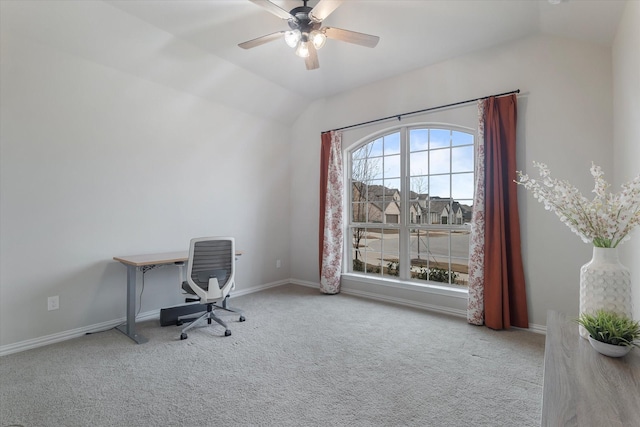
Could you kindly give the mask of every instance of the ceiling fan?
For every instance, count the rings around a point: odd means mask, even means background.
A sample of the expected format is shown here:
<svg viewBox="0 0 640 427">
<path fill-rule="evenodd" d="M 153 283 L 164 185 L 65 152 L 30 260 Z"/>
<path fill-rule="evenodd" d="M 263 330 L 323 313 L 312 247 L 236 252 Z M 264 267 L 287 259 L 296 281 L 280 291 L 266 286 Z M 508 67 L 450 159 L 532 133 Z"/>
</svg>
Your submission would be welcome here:
<svg viewBox="0 0 640 427">
<path fill-rule="evenodd" d="M 319 68 L 317 50 L 323 47 L 327 38 L 338 40 L 372 48 L 377 45 L 380 37 L 343 29 L 331 27 L 322 27 L 321 22 L 327 18 L 344 0 L 320 0 L 313 9 L 307 5 L 308 0 L 303 0 L 303 6 L 297 7 L 288 12 L 268 0 L 249 0 L 275 15 L 287 21 L 290 29 L 269 34 L 238 44 L 240 48 L 249 49 L 282 38 L 290 47 L 295 49 L 296 55 L 305 59 L 305 64 L 308 71 Z"/>
</svg>

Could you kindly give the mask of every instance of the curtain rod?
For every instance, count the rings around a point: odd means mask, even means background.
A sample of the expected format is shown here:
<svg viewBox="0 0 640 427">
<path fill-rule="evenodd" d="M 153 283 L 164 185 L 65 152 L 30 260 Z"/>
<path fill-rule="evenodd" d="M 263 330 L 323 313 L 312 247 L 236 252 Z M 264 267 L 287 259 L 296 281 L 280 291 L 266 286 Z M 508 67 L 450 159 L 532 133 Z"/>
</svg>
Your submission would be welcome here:
<svg viewBox="0 0 640 427">
<path fill-rule="evenodd" d="M 338 131 L 352 128 L 366 125 L 370 124 L 395 118 L 399 120 L 404 116 L 436 110 L 445 108 L 469 103 L 474 102 L 492 97 L 499 97 L 508 95 L 516 93 L 520 93 L 520 89 L 518 89 L 511 91 L 494 95 L 486 96 L 459 102 L 424 109 L 390 116 L 356 124 L 346 126 L 338 128 L 323 132 L 323 133 L 327 132 Z"/>
</svg>

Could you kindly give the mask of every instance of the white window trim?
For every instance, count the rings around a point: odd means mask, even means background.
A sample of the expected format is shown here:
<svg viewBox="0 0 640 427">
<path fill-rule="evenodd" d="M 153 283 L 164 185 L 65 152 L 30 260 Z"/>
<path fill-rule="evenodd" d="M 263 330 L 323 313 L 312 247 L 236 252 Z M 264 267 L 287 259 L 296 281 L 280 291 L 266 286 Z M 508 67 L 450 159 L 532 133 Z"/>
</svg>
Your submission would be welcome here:
<svg viewBox="0 0 640 427">
<path fill-rule="evenodd" d="M 344 239 L 342 274 L 341 275 L 355 282 L 375 284 L 392 288 L 403 289 L 458 298 L 468 298 L 468 288 L 459 286 L 425 281 L 421 283 L 415 281 L 360 274 L 348 271 L 351 261 L 351 239 Z M 398 130 L 406 132 L 410 128 L 428 127 L 433 128 L 443 128 L 471 133 L 475 135 L 474 141 L 477 141 L 477 129 L 444 122 L 416 122 L 402 124 L 381 129 L 359 138 L 353 143 L 343 148 L 343 163 L 345 170 L 343 178 L 343 188 L 348 189 L 348 195 L 343 202 L 343 232 L 345 236 L 349 236 L 349 228 L 353 225 L 350 221 L 350 202 L 352 198 L 350 182 L 351 173 L 345 173 L 352 168 L 350 154 L 351 150 L 365 142 L 370 141 Z M 403 179 L 411 179 L 405 175 L 406 159 L 401 164 Z M 407 259 L 406 255 L 402 258 L 403 244 L 399 249 L 400 260 Z M 404 209 L 402 215 L 408 217 L 408 210 Z M 405 218 L 405 225 L 408 219 Z"/>
</svg>

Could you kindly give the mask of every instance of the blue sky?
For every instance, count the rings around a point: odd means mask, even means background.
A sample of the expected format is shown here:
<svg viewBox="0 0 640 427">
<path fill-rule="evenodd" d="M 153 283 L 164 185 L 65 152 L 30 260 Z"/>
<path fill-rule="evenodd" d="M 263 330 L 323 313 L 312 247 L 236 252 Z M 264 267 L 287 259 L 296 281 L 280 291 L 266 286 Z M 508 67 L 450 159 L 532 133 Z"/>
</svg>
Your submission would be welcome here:
<svg viewBox="0 0 640 427">
<path fill-rule="evenodd" d="M 409 167 L 411 179 L 411 190 L 420 193 L 428 193 L 432 196 L 447 198 L 451 195 L 456 200 L 469 205 L 473 196 L 474 135 L 467 133 L 445 129 L 411 129 L 409 133 Z M 378 164 L 370 175 L 373 184 L 383 185 L 389 188 L 400 188 L 400 168 L 401 164 L 400 149 L 401 143 L 399 131 L 374 140 L 360 149 L 369 151 L 369 158 Z"/>
</svg>

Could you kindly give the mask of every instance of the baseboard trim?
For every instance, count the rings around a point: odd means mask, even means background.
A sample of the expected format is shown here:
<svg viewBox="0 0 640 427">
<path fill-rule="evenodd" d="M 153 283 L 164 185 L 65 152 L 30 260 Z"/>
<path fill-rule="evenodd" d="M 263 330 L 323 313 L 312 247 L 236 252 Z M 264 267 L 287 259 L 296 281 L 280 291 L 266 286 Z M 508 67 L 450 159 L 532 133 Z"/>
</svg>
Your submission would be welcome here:
<svg viewBox="0 0 640 427">
<path fill-rule="evenodd" d="M 0 357 L 29 350 L 76 338 L 87 334 L 99 332 L 112 329 L 126 322 L 126 316 L 116 319 L 61 332 L 19 342 L 0 346 Z M 291 280 L 283 280 L 247 288 L 233 291 L 233 296 L 236 297 L 291 283 Z M 155 319 L 159 319 L 160 313 L 160 309 L 156 309 L 142 313 L 135 317 L 137 322 Z"/>
<path fill-rule="evenodd" d="M 287 282 L 293 284 L 312 288 L 317 289 L 319 290 L 320 286 L 319 283 L 309 282 L 311 281 L 306 281 L 298 279 L 291 279 Z"/>
<path fill-rule="evenodd" d="M 123 323 L 126 318 L 122 318 L 91 325 L 40 337 L 11 344 L 5 345 L 0 347 L 0 357 L 3 356 L 28 350 L 49 345 L 55 343 L 72 339 L 88 334 L 111 329 Z M 144 313 L 138 317 L 140 319 L 148 313 Z"/>
<path fill-rule="evenodd" d="M 112 329 L 126 322 L 126 316 L 121 318 L 82 327 L 15 343 L 0 346 L 0 357 L 76 338 L 91 333 L 99 332 Z M 466 319 L 466 311 L 460 310 L 383 295 L 366 291 L 347 289 L 343 287 L 341 293 L 369 299 L 392 303 L 426 310 L 454 316 Z M 288 284 L 292 284 L 311 288 L 319 289 L 319 283 L 297 279 L 285 279 L 234 291 L 232 296 L 237 297 Z M 136 318 L 137 322 L 146 320 L 159 319 L 161 309 L 156 309 L 139 314 Z M 524 329 L 535 333 L 546 334 L 546 326 L 530 324 L 528 329 Z"/>
<path fill-rule="evenodd" d="M 520 329 L 544 335 L 546 335 L 546 326 L 541 325 L 533 324 L 530 323 L 528 328 L 517 328 L 515 329 Z"/>
</svg>

